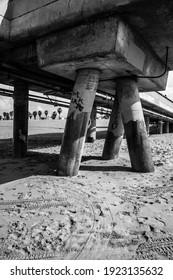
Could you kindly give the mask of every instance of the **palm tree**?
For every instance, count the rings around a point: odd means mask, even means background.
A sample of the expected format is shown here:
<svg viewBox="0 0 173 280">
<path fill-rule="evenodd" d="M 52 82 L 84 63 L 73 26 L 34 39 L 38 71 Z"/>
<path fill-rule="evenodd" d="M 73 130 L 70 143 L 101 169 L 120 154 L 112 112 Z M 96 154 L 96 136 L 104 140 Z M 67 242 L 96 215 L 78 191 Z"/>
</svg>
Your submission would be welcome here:
<svg viewBox="0 0 173 280">
<path fill-rule="evenodd" d="M 5 121 L 7 113 L 5 112 L 3 112 L 3 117 L 5 118 L 3 118 Z"/>
<path fill-rule="evenodd" d="M 12 111 L 11 110 L 9 114 L 11 118 L 12 121 L 13 117 L 14 112 Z"/>
<path fill-rule="evenodd" d="M 36 120 L 37 112 L 38 111 L 35 111 L 33 112 L 34 120 Z"/>
<path fill-rule="evenodd" d="M 10 114 L 8 113 L 6 113 L 6 120 L 10 120 Z"/>
<path fill-rule="evenodd" d="M 48 110 L 45 110 L 44 113 L 47 119 L 48 114 Z"/>
<path fill-rule="evenodd" d="M 32 117 L 32 116 L 31 112 L 28 112 L 28 116 L 30 120 Z"/>
<path fill-rule="evenodd" d="M 51 118 L 54 120 L 56 118 L 57 114 L 57 112 L 55 110 L 52 114 Z"/>
<path fill-rule="evenodd" d="M 62 112 L 62 108 L 59 107 L 57 111 L 59 115 L 59 119 L 61 119 L 61 116 L 60 116 Z"/>
<path fill-rule="evenodd" d="M 41 119 L 42 111 L 40 110 L 39 109 L 38 114 L 40 119 Z"/>
</svg>

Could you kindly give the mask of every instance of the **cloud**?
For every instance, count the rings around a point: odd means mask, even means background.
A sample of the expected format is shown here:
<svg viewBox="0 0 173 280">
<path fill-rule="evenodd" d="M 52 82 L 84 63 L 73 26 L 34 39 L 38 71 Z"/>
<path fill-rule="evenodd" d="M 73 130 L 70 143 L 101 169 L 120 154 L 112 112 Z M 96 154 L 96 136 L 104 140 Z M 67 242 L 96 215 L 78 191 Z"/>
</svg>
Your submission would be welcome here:
<svg viewBox="0 0 173 280">
<path fill-rule="evenodd" d="M 40 106 L 39 105 L 36 107 L 36 111 L 40 111 L 44 112 L 44 109 Z"/>
<path fill-rule="evenodd" d="M 167 86 L 168 88 L 173 87 L 173 71 L 169 71 L 168 77 Z"/>
</svg>

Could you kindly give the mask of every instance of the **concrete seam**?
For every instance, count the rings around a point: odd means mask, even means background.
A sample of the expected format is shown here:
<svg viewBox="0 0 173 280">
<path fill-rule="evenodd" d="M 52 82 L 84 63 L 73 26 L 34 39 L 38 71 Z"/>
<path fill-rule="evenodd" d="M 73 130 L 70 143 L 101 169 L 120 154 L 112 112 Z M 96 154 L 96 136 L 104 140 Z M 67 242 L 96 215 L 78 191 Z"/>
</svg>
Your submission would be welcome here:
<svg viewBox="0 0 173 280">
<path fill-rule="evenodd" d="M 55 2 L 60 1 L 58 0 L 53 0 L 52 2 L 45 4 L 44 5 L 40 7 L 27 12 L 19 16 L 9 19 L 11 21 L 21 17 L 28 14 L 40 9 L 45 8 L 43 7 L 49 6 L 49 5 L 54 3 Z"/>
</svg>

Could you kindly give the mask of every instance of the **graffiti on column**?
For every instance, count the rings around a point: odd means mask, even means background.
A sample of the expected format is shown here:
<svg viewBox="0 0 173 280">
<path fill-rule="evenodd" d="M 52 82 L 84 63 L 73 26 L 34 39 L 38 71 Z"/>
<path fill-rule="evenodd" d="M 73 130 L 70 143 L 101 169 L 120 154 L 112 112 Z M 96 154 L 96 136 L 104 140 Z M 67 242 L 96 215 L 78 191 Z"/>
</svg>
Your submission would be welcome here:
<svg viewBox="0 0 173 280">
<path fill-rule="evenodd" d="M 90 75 L 88 78 L 88 80 L 86 86 L 86 90 L 95 91 L 97 88 L 98 77 L 94 75 Z"/>
<path fill-rule="evenodd" d="M 73 94 L 71 101 L 71 103 L 75 105 L 75 107 L 74 105 L 75 109 L 77 109 L 81 112 L 82 112 L 84 108 L 83 103 L 83 99 L 78 95 L 80 95 L 78 91 L 74 91 Z"/>
<path fill-rule="evenodd" d="M 26 136 L 22 134 L 22 131 L 23 130 L 19 129 L 19 139 L 21 139 L 25 144 L 26 142 Z"/>
<path fill-rule="evenodd" d="M 98 80 L 98 75 L 90 75 L 90 71 L 86 70 L 78 74 L 75 85 L 72 95 L 70 106 L 68 114 L 68 117 L 70 117 L 75 120 L 77 116 L 81 113 L 91 113 L 95 96 L 95 89 L 97 88 Z"/>
<path fill-rule="evenodd" d="M 117 128 L 118 126 L 118 116 L 116 114 L 114 122 L 112 124 L 112 128 L 111 126 L 112 130 L 113 130 Z"/>
</svg>

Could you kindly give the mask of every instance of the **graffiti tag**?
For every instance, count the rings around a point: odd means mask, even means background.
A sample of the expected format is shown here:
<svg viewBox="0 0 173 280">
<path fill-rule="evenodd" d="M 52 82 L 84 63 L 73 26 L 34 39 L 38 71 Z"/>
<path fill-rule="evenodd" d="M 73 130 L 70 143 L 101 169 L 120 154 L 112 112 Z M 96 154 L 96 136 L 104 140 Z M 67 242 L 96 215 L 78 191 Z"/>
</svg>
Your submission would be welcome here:
<svg viewBox="0 0 173 280">
<path fill-rule="evenodd" d="M 76 92 L 73 92 L 73 97 L 72 95 L 71 103 L 74 104 L 76 109 L 77 109 L 81 112 L 82 112 L 84 108 L 83 103 L 83 99 L 79 96 L 79 92 L 78 91 L 74 91 Z"/>
</svg>

